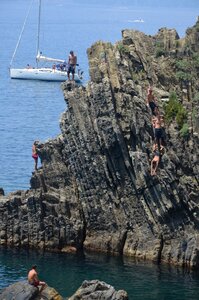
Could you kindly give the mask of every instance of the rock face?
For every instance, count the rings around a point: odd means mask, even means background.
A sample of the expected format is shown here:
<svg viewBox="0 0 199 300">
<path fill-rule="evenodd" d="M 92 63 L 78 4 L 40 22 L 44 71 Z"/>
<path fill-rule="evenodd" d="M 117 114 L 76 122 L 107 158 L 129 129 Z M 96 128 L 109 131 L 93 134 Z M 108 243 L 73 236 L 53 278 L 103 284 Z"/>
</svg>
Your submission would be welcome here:
<svg viewBox="0 0 199 300">
<path fill-rule="evenodd" d="M 199 57 L 198 52 L 199 21 L 193 27 L 188 29 L 185 38 L 180 39 L 175 30 L 162 29 L 154 36 L 148 36 L 138 31 L 126 30 L 122 32 L 122 40 L 114 45 L 97 41 L 88 51 L 91 78 L 86 87 L 76 87 L 67 82 L 62 85 L 67 109 L 62 115 L 60 124 L 61 134 L 54 140 L 48 141 L 39 149 L 43 167 L 31 177 L 31 190 L 14 192 L 6 196 L 0 196 L 0 244 L 63 251 L 75 251 L 83 249 L 132 256 L 162 262 L 197 268 L 199 267 L 199 176 L 199 150 L 198 146 L 199 138 Z M 146 91 L 150 83 L 153 87 L 162 113 L 171 92 L 175 92 L 181 105 L 181 120 L 173 114 L 166 127 L 167 146 L 159 167 L 157 176 L 151 177 L 149 161 L 153 142 L 153 130 L 151 124 L 151 113 L 146 105 Z M 187 111 L 186 118 L 182 119 L 183 111 Z"/>
<path fill-rule="evenodd" d="M 111 286 L 103 282 L 97 280 L 93 280 L 91 281 L 84 281 L 81 286 L 76 292 L 73 296 L 69 297 L 68 300 L 90 300 L 98 299 L 117 300 L 128 300 L 128 296 L 127 293 L 123 290 L 115 291 L 115 289 Z"/>
<path fill-rule="evenodd" d="M 30 285 L 27 281 L 23 281 L 21 282 L 17 282 L 4 289 L 3 290 L 0 294 L 0 300 L 39 300 L 43 299 L 48 300 L 63 300 L 63 298 L 52 288 L 47 286 L 42 292 L 43 293 L 39 293 L 39 289 L 35 287 Z"/>
<path fill-rule="evenodd" d="M 56 290 L 47 286 L 40 294 L 38 288 L 34 287 L 27 283 L 27 281 L 23 281 L 21 282 L 17 282 L 4 289 L 0 294 L 0 300 L 45 300 L 63 300 L 63 298 L 58 294 Z M 112 286 L 104 282 L 97 280 L 93 280 L 91 281 L 84 281 L 79 289 L 74 293 L 76 294 L 66 299 L 71 300 L 90 300 L 94 299 L 115 300 L 128 300 L 128 294 L 123 290 L 116 291 Z"/>
</svg>

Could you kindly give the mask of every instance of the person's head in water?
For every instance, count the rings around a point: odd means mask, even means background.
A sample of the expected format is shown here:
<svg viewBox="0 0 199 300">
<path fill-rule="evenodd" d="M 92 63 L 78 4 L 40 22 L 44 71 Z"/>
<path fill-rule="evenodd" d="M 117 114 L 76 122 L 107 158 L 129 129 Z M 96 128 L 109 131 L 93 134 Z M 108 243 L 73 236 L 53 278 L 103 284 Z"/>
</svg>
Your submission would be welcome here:
<svg viewBox="0 0 199 300">
<path fill-rule="evenodd" d="M 71 49 L 70 54 L 73 55 L 74 55 L 74 53 Z"/>
</svg>

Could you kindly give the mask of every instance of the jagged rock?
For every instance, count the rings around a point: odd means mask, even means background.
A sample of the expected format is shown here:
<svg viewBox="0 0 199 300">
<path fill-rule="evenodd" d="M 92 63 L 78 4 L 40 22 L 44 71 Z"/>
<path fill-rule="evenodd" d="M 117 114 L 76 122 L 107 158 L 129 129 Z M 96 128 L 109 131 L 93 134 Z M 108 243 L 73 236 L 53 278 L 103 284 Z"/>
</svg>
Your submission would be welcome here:
<svg viewBox="0 0 199 300">
<path fill-rule="evenodd" d="M 68 109 L 62 114 L 60 123 L 61 133 L 58 137 L 45 143 L 39 151 L 43 167 L 32 174 L 30 190 L 13 192 L 5 196 L 0 196 L 0 244 L 60 251 L 78 251 L 84 249 L 131 256 L 190 267 L 199 268 L 199 183 L 198 179 L 199 169 L 199 146 L 198 122 L 199 108 L 198 53 L 193 51 L 199 47 L 198 32 L 199 28 L 198 23 L 188 30 L 185 38 L 179 39 L 175 30 L 162 29 L 154 36 L 148 36 L 135 30 L 123 30 L 122 40 L 113 45 L 109 43 L 97 42 L 87 51 L 89 60 L 91 81 L 84 87 L 63 83 L 62 88 Z M 154 85 L 154 94 L 158 98 L 160 112 L 164 113 L 164 99 L 169 97 L 170 91 L 175 91 L 184 109 L 188 111 L 186 121 L 187 135 L 182 135 L 175 117 L 166 126 L 167 147 L 159 166 L 157 176 L 150 177 L 151 150 L 154 138 L 151 123 L 151 112 L 146 105 L 146 91 L 149 85 Z M 177 63 L 183 67 L 188 65 L 190 78 L 188 82 L 176 73 Z"/>
<path fill-rule="evenodd" d="M 94 280 L 90 281 L 84 281 L 81 286 L 75 293 L 74 295 L 68 298 L 68 300 L 90 300 L 95 299 L 114 300 L 128 300 L 128 296 L 126 292 L 123 290 L 115 291 L 115 289 L 110 285 L 98 280 Z"/>
<path fill-rule="evenodd" d="M 22 282 L 17 282 L 3 289 L 0 294 L 0 300 L 63 300 L 62 296 L 58 294 L 58 292 L 53 288 L 48 286 L 40 293 L 38 288 L 31 285 L 26 281 L 20 281 Z M 93 280 L 91 281 L 84 281 L 80 287 L 75 293 L 76 294 L 66 299 L 71 300 L 101 299 L 108 300 L 128 300 L 128 294 L 123 290 L 116 291 L 112 286 L 104 282 L 97 280 Z"/>
<path fill-rule="evenodd" d="M 15 283 L 4 289 L 3 290 L 0 295 L 0 299 L 3 300 L 26 300 L 35 298 L 38 294 L 39 293 L 38 289 L 28 284 L 26 280 L 26 283 L 25 281 L 23 282 L 19 282 Z"/>
<path fill-rule="evenodd" d="M 3 188 L 0 188 L 0 195 L 3 196 L 5 195 Z"/>
<path fill-rule="evenodd" d="M 43 300 L 41 299 L 50 300 L 63 300 L 63 298 L 54 288 L 47 286 L 35 300 Z"/>
<path fill-rule="evenodd" d="M 0 295 L 0 300 L 43 300 L 41 299 L 50 300 L 62 300 L 63 298 L 58 294 L 56 290 L 48 286 L 40 293 L 38 288 L 35 287 L 31 285 L 26 281 L 21 281 L 23 282 L 17 282 L 13 284 L 2 290 L 1 294 Z"/>
</svg>

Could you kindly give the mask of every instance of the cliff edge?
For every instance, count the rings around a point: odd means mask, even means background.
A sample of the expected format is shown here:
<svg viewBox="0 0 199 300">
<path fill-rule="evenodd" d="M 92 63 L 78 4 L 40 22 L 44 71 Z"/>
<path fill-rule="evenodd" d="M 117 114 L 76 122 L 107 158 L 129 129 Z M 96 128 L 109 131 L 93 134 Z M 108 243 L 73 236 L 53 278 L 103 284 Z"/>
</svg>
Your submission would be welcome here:
<svg viewBox="0 0 199 300">
<path fill-rule="evenodd" d="M 62 114 L 60 123 L 61 133 L 56 139 L 46 142 L 39 152 L 43 167 L 32 175 L 31 182 L 31 189 L 27 191 L 18 191 L 5 196 L 0 196 L 0 244 L 69 252 L 83 249 L 130 256 L 195 268 L 199 268 L 199 181 L 198 177 L 199 139 L 199 21 L 193 27 L 188 29 L 185 37 L 180 39 L 175 29 L 161 28 L 155 36 L 148 36 L 135 30 L 123 30 L 122 39 L 114 45 L 99 41 L 87 50 L 90 69 L 90 80 L 86 86 L 74 86 L 69 81 L 62 85 L 67 108 Z M 155 177 L 150 175 L 150 168 L 153 140 L 153 128 L 151 122 L 151 112 L 146 103 L 146 92 L 149 85 L 153 87 L 161 113 L 165 115 L 167 144 Z M 176 106 L 172 106 L 175 99 Z M 174 100 L 171 96 L 175 94 Z"/>
</svg>

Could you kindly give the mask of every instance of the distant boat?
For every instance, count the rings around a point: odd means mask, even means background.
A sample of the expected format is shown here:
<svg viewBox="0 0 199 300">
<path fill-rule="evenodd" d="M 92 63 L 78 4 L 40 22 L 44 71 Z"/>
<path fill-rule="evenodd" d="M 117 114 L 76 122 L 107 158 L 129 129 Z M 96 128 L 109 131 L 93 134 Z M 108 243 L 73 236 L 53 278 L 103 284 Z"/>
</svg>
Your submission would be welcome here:
<svg viewBox="0 0 199 300">
<path fill-rule="evenodd" d="M 144 23 L 144 20 L 142 19 L 136 19 L 134 20 L 130 20 L 127 22 L 136 23 Z"/>
<path fill-rule="evenodd" d="M 67 65 L 66 60 L 47 57 L 43 55 L 39 48 L 40 46 L 40 30 L 41 8 L 41 0 L 39 0 L 38 24 L 37 40 L 36 63 L 36 67 L 33 67 L 28 64 L 23 68 L 13 68 L 12 66 L 14 58 L 21 40 L 22 36 L 31 7 L 34 0 L 33 0 L 30 7 L 27 15 L 20 35 L 10 64 L 10 77 L 13 79 L 24 79 L 33 80 L 56 81 L 64 81 L 68 79 L 67 72 Z M 75 74 L 74 79 L 77 82 L 81 82 L 83 78 L 82 76 L 83 72 L 79 68 Z M 39 62 L 50 62 L 54 64 L 47 67 L 39 67 Z"/>
</svg>

